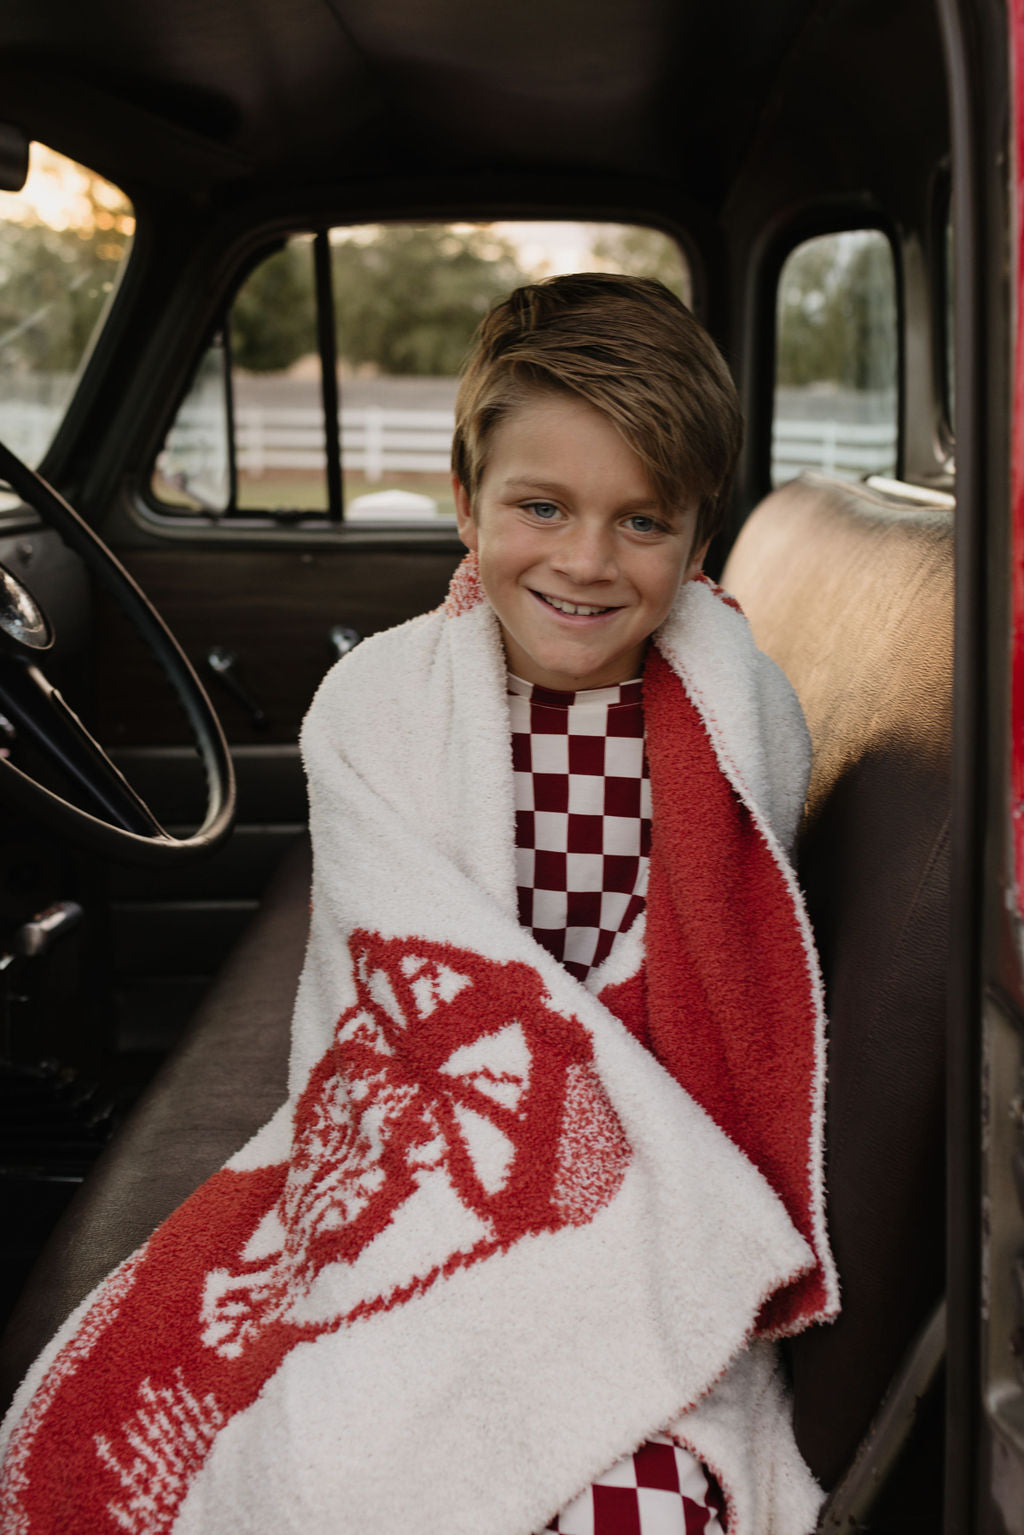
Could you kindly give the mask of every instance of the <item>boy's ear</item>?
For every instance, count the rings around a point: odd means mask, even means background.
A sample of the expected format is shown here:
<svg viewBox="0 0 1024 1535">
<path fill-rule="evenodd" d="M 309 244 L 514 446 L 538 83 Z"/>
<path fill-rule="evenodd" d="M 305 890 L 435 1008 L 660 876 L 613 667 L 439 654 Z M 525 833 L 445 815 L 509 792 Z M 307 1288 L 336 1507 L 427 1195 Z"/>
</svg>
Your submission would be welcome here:
<svg viewBox="0 0 1024 1535">
<path fill-rule="evenodd" d="M 472 513 L 469 497 L 458 476 L 453 474 L 452 481 L 455 503 L 458 533 L 461 540 L 468 549 L 475 552 L 477 548 L 478 540 L 477 528 Z"/>
<path fill-rule="evenodd" d="M 684 576 L 684 581 L 692 580 L 701 574 L 703 565 L 711 540 L 709 539 L 692 551 Z"/>
</svg>

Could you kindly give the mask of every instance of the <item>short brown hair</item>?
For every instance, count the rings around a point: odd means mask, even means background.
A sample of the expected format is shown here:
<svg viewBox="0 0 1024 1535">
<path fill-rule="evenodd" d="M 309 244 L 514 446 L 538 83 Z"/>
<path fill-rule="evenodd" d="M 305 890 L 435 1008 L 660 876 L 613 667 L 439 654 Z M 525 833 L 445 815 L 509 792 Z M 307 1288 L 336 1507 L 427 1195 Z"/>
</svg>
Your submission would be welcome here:
<svg viewBox="0 0 1024 1535">
<path fill-rule="evenodd" d="M 737 394 L 726 364 L 706 331 L 675 295 L 657 280 L 600 273 L 558 276 L 519 288 L 492 308 L 480 325 L 466 363 L 457 399 L 451 466 L 473 502 L 486 465 L 490 436 L 504 415 L 538 390 L 575 394 L 607 415 L 644 464 L 664 506 L 683 509 L 698 501 L 695 547 L 712 537 L 723 523 L 743 430 Z"/>
</svg>

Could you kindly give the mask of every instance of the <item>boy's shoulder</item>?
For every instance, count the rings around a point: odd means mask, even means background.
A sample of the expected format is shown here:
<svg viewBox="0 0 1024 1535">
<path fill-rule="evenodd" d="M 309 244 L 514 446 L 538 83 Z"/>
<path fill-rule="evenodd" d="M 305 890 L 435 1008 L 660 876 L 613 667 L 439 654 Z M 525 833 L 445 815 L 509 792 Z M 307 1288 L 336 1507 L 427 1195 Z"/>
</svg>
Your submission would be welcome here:
<svg viewBox="0 0 1024 1535">
<path fill-rule="evenodd" d="M 744 798 L 755 806 L 785 849 L 792 845 L 806 796 L 811 764 L 811 741 L 797 695 L 782 669 L 760 648 L 737 602 L 710 580 L 689 581 L 657 638 L 658 646 L 697 705 L 724 771 Z"/>
</svg>

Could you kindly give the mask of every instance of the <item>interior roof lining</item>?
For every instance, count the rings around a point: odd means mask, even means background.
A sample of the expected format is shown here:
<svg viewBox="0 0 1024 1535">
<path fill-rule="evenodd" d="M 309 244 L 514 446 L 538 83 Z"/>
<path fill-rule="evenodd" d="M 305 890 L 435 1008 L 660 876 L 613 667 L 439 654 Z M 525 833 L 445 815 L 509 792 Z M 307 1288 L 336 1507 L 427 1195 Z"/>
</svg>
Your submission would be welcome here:
<svg viewBox="0 0 1024 1535">
<path fill-rule="evenodd" d="M 75 0 L 36 0 L 0 15 L 0 110 L 38 137 L 77 139 L 112 178 L 199 198 L 235 182 L 286 186 L 357 174 L 360 164 L 382 176 L 400 179 L 403 169 L 485 173 L 489 167 L 675 177 L 703 202 L 718 207 L 762 139 L 765 123 L 810 90 L 824 50 L 868 89 L 873 73 L 886 71 L 887 41 L 932 15 L 929 0 L 772 0 L 720 0 L 712 7 L 694 0 L 619 0 L 598 9 L 573 0 L 497 0 L 485 9 L 472 0 L 433 0 L 429 12 L 410 0 L 287 0 L 210 0 L 202 7 L 181 7 L 180 0 L 150 0 L 142 27 L 135 0 L 114 0 L 85 14 Z M 577 33 L 586 14 L 588 44 L 554 65 L 539 41 Z M 862 17 L 866 31 L 858 48 L 856 27 Z"/>
</svg>

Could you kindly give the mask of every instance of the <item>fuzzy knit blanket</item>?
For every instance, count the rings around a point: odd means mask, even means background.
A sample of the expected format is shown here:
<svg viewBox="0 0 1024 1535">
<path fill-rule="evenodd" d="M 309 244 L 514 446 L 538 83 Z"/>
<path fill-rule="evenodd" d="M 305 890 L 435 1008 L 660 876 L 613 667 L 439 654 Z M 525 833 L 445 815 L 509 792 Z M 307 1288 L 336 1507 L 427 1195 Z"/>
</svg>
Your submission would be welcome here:
<svg viewBox="0 0 1024 1535">
<path fill-rule="evenodd" d="M 668 1431 L 714 1471 L 726 1495 L 730 1535 L 807 1535 L 821 1497 L 796 1450 L 772 1339 L 835 1313 L 838 1293 L 825 1230 L 822 1163 L 823 1011 L 812 938 L 786 850 L 797 828 L 809 766 L 806 730 L 788 683 L 754 646 L 744 619 L 710 582 L 689 582 L 651 649 L 643 688 L 655 824 L 646 912 L 584 987 L 517 924 L 509 725 L 501 635 L 469 559 L 459 570 L 444 608 L 369 640 L 328 673 L 303 727 L 314 853 L 311 937 L 295 1009 L 288 1104 L 75 1311 L 29 1373 L 4 1424 L 0 1530 L 19 1535 L 530 1535 L 618 1458 L 658 1431 Z"/>
</svg>

